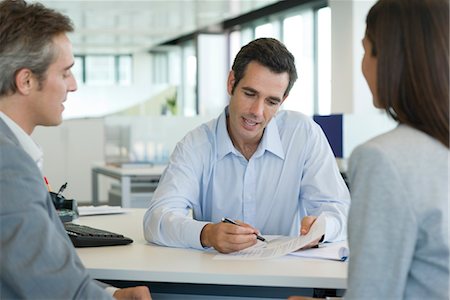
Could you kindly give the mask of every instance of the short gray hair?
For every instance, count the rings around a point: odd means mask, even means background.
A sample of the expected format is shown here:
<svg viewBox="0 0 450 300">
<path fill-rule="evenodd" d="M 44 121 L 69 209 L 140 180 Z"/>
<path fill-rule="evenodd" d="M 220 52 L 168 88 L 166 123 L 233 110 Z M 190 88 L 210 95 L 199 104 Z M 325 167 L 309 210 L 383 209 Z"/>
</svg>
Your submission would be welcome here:
<svg viewBox="0 0 450 300">
<path fill-rule="evenodd" d="M 37 78 L 40 86 L 45 79 L 46 73 L 49 66 L 56 58 L 56 54 L 53 44 L 53 38 L 59 34 L 73 31 L 73 25 L 70 19 L 60 13 L 45 7 L 41 3 L 36 3 L 29 5 L 23 0 L 5 0 L 0 2 L 0 96 L 14 94 L 17 90 L 15 82 L 15 77 L 18 71 L 25 68 L 30 69 Z"/>
</svg>

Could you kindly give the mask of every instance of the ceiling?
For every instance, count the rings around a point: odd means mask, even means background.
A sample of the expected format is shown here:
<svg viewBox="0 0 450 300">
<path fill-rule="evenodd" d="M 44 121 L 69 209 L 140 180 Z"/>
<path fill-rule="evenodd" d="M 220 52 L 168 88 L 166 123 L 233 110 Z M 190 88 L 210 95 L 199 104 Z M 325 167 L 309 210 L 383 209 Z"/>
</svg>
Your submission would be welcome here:
<svg viewBox="0 0 450 300">
<path fill-rule="evenodd" d="M 103 1 L 45 0 L 40 2 L 67 15 L 73 20 L 75 27 L 75 32 L 69 35 L 74 47 L 74 52 L 79 54 L 96 53 L 131 53 L 148 50 L 152 47 L 159 44 L 193 32 L 197 30 L 215 26 L 225 20 L 233 18 L 276 2 L 275 0 L 151 0 L 129 1 Z"/>
</svg>

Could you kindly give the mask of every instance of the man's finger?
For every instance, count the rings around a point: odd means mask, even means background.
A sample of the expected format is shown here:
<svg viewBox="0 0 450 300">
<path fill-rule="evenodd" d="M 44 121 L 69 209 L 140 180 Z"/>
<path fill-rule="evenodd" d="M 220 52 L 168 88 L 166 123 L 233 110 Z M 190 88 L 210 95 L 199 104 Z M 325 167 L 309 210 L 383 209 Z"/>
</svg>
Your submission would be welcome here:
<svg viewBox="0 0 450 300">
<path fill-rule="evenodd" d="M 317 216 L 307 216 L 303 218 L 301 222 L 301 232 L 300 230 L 301 235 L 304 235 L 308 233 L 310 229 L 310 228 L 317 218 Z"/>
</svg>

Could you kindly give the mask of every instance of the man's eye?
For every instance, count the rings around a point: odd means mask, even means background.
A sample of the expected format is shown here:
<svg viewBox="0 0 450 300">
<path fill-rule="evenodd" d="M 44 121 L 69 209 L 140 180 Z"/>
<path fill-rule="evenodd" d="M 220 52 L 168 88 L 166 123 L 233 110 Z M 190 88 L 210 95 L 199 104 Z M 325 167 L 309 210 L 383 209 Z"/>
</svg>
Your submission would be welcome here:
<svg viewBox="0 0 450 300">
<path fill-rule="evenodd" d="M 71 72 L 69 69 L 67 72 L 66 70 L 63 74 L 63 78 L 67 78 L 71 76 Z"/>
<path fill-rule="evenodd" d="M 251 97 L 252 97 L 256 94 L 254 93 L 248 92 L 244 92 L 245 95 Z"/>
<path fill-rule="evenodd" d="M 278 105 L 279 103 L 279 101 L 273 100 L 269 100 L 271 99 L 267 100 L 268 104 L 272 106 Z"/>
</svg>

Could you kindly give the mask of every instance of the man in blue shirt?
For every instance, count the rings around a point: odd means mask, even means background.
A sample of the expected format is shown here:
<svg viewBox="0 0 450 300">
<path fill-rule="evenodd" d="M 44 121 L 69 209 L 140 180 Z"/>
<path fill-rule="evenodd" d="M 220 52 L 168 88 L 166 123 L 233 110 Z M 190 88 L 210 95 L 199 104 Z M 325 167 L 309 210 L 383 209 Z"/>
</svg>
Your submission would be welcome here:
<svg viewBox="0 0 450 300">
<path fill-rule="evenodd" d="M 148 241 L 167 246 L 198 248 L 213 247 L 220 252 L 227 253 L 244 249 L 256 243 L 256 234 L 297 236 L 308 232 L 311 225 L 320 214 L 325 215 L 326 223 L 325 241 L 338 241 L 346 238 L 346 219 L 350 200 L 348 191 L 337 167 L 332 151 L 320 127 L 308 117 L 297 112 L 278 110 L 287 97 L 297 77 L 293 55 L 279 41 L 269 38 L 262 38 L 251 42 L 242 48 L 236 57 L 227 81 L 227 89 L 230 96 L 230 103 L 218 118 L 204 124 L 190 132 L 178 143 L 170 159 L 170 163 L 162 176 L 144 219 L 144 235 Z M 223 217 L 239 220 L 241 226 L 220 222 Z M 188 215 L 192 209 L 193 218 Z"/>
</svg>

